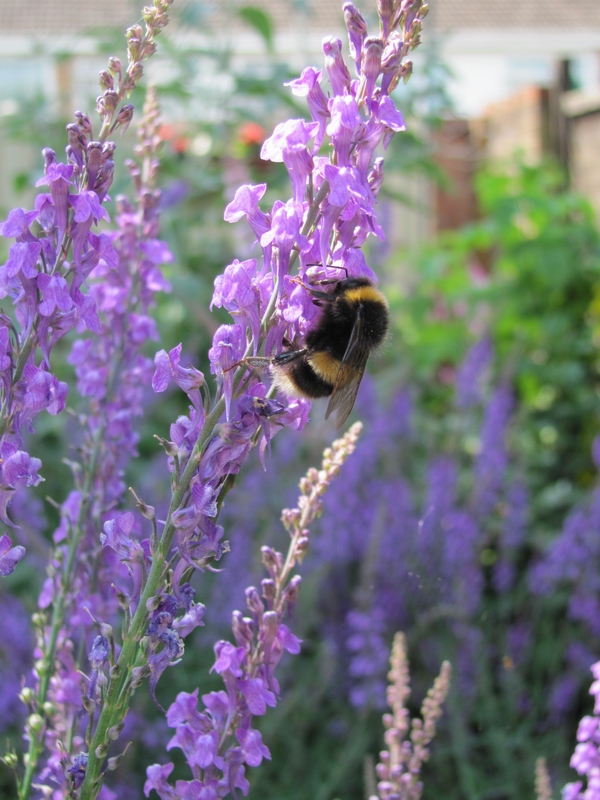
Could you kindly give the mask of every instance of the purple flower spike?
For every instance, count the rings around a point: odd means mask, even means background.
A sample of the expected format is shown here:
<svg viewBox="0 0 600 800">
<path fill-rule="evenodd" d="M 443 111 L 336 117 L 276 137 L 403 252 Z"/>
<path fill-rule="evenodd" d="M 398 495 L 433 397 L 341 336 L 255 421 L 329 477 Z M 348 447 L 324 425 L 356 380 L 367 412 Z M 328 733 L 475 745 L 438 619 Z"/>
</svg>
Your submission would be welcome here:
<svg viewBox="0 0 600 800">
<path fill-rule="evenodd" d="M 17 564 L 24 556 L 26 552 L 26 548 L 20 545 L 12 546 L 12 542 L 9 535 L 5 534 L 0 537 L 0 576 L 3 577 L 13 573 Z"/>
</svg>

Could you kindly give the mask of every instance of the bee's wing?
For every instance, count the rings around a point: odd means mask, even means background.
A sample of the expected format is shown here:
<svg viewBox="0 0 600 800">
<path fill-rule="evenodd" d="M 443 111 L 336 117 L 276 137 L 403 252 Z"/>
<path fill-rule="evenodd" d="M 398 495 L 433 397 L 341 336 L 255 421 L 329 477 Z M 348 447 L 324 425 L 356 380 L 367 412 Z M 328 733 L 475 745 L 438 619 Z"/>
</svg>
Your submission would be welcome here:
<svg viewBox="0 0 600 800">
<path fill-rule="evenodd" d="M 336 426 L 338 430 L 344 423 L 352 410 L 355 400 L 365 369 L 369 353 L 364 336 L 364 320 L 360 305 L 352 331 L 349 342 L 340 365 L 326 413 L 327 419 L 333 411 L 336 411 Z"/>
</svg>

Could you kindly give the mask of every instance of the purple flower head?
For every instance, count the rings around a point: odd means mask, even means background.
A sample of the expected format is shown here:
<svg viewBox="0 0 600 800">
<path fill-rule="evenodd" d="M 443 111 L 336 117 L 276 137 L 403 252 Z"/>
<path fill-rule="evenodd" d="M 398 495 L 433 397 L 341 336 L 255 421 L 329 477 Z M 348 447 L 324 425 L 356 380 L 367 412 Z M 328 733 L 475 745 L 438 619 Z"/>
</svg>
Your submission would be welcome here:
<svg viewBox="0 0 600 800">
<path fill-rule="evenodd" d="M 116 553 L 119 559 L 126 567 L 132 578 L 133 586 L 131 594 L 134 601 L 139 597 L 142 587 L 144 573 L 151 565 L 150 550 L 135 538 L 134 526 L 136 517 L 130 512 L 124 512 L 118 516 L 105 522 L 103 531 L 100 535 L 100 541 L 103 547 L 109 547 Z"/>
<path fill-rule="evenodd" d="M 272 135 L 263 142 L 261 149 L 261 159 L 277 162 L 285 161 L 286 153 L 299 145 L 305 147 L 318 130 L 318 122 L 308 122 L 303 119 L 291 119 L 276 126 Z"/>
<path fill-rule="evenodd" d="M 201 412 L 202 405 L 200 393 L 200 388 L 205 382 L 203 373 L 191 366 L 186 368 L 180 366 L 180 360 L 182 348 L 181 343 L 167 353 L 164 349 L 156 353 L 154 360 L 155 370 L 152 380 L 152 387 L 155 392 L 161 392 L 166 391 L 170 378 L 187 394 L 197 412 Z"/>
<path fill-rule="evenodd" d="M 263 758 L 271 759 L 270 753 L 267 747 L 263 744 L 261 735 L 259 731 L 252 729 L 237 728 L 236 732 L 236 736 L 243 750 L 245 762 L 250 766 L 259 766 Z"/>
<path fill-rule="evenodd" d="M 230 414 L 234 375 L 233 366 L 243 358 L 243 348 L 245 339 L 243 327 L 236 325 L 221 325 L 214 334 L 212 347 L 209 351 L 209 358 L 211 365 L 211 372 L 222 380 L 223 394 L 225 399 L 227 419 L 230 419 Z"/>
<path fill-rule="evenodd" d="M 74 304 L 69 292 L 69 288 L 65 279 L 59 276 L 50 276 L 44 273 L 40 273 L 37 277 L 37 283 L 43 299 L 39 306 L 39 312 L 42 316 L 49 317 L 57 310 L 64 313 L 68 312 Z"/>
<path fill-rule="evenodd" d="M 327 132 L 335 148 L 337 156 L 336 162 L 338 167 L 347 167 L 350 162 L 350 149 L 355 137 L 355 131 L 362 123 L 356 100 L 350 95 L 335 95 L 329 102 L 331 121 L 327 127 Z"/>
<path fill-rule="evenodd" d="M 38 210 L 28 211 L 22 208 L 16 208 L 11 211 L 7 219 L 2 223 L 0 223 L 0 235 L 9 238 L 16 238 L 20 241 L 37 241 L 29 229 L 29 225 L 38 217 Z"/>
<path fill-rule="evenodd" d="M 29 364 L 24 371 L 24 376 L 26 383 L 26 389 L 24 397 L 24 407 L 31 416 L 44 409 L 53 416 L 58 414 L 64 409 L 68 392 L 68 386 L 65 382 L 59 381 L 53 374 Z"/>
<path fill-rule="evenodd" d="M 15 445 L 5 440 L 0 447 L 0 452 L 2 460 L 1 472 L 3 485 L 12 489 L 18 489 L 27 486 L 36 486 L 44 479 L 36 473 L 41 468 L 41 460 L 31 457 L 25 451 L 17 449 Z"/>
<path fill-rule="evenodd" d="M 84 753 L 79 753 L 74 757 L 72 765 L 67 770 L 72 782 L 73 788 L 76 789 L 80 787 L 84 781 L 88 760 L 88 755 Z"/>
<path fill-rule="evenodd" d="M 174 768 L 174 763 L 169 763 L 165 765 L 154 764 L 148 767 L 146 772 L 147 778 L 144 787 L 144 793 L 147 798 L 150 794 L 154 789 L 162 800 L 179 800 L 180 796 L 168 782 L 168 778 Z"/>
<path fill-rule="evenodd" d="M 267 706 L 276 707 L 276 698 L 274 693 L 269 689 L 261 678 L 247 678 L 249 679 L 238 680 L 238 688 L 244 697 L 248 706 L 250 713 L 255 716 L 262 715 L 266 712 Z"/>
<path fill-rule="evenodd" d="M 271 137 L 265 140 L 261 149 L 261 158 L 275 162 L 284 161 L 292 182 L 295 205 L 301 205 L 304 199 L 307 176 L 312 173 L 314 164 L 307 147 L 309 140 L 315 136 L 319 130 L 320 126 L 318 122 L 309 123 L 302 119 L 293 119 L 277 125 Z"/>
<path fill-rule="evenodd" d="M 25 278 L 36 278 L 38 275 L 38 260 L 42 249 L 41 242 L 37 241 L 17 242 L 12 245 L 9 251 L 9 256 L 5 265 L 6 275 L 7 278 L 14 278 L 20 271 Z"/>
<path fill-rule="evenodd" d="M 260 291 L 255 284 L 256 274 L 256 259 L 251 259 L 241 262 L 236 260 L 226 268 L 223 274 L 218 276 L 215 280 L 215 288 L 211 306 L 224 307 L 229 311 L 231 315 L 249 324 L 254 345 L 254 356 L 257 352 L 260 333 Z"/>
<path fill-rule="evenodd" d="M 271 229 L 261 237 L 261 245 L 265 246 L 274 243 L 278 250 L 278 265 L 277 269 L 278 295 L 283 295 L 284 277 L 289 271 L 290 256 L 294 247 L 298 247 L 301 251 L 309 248 L 310 244 L 306 237 L 301 234 L 302 220 L 302 211 L 293 200 L 289 200 L 284 204 L 277 200 L 273 207 Z"/>
<path fill-rule="evenodd" d="M 13 573 L 17 564 L 24 556 L 26 552 L 25 547 L 20 545 L 12 546 L 12 542 L 9 535 L 5 534 L 0 537 L 0 576 L 3 577 Z"/>
<path fill-rule="evenodd" d="M 306 67 L 301 74 L 300 77 L 284 84 L 290 87 L 294 96 L 306 97 L 309 110 L 314 122 L 318 123 L 318 129 L 314 137 L 314 142 L 312 150 L 313 155 L 319 151 L 325 135 L 327 120 L 330 116 L 327 99 L 320 85 L 323 76 L 323 72 L 312 67 Z"/>
</svg>

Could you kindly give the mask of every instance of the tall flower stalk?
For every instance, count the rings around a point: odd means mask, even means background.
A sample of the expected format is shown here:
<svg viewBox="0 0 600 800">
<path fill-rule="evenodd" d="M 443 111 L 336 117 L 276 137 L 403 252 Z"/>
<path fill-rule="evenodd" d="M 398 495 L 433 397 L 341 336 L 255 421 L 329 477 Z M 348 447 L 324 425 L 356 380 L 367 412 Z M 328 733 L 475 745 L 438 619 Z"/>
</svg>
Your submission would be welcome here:
<svg viewBox="0 0 600 800">
<path fill-rule="evenodd" d="M 90 400 L 82 462 L 74 466 L 76 488 L 62 507 L 62 523 L 55 535 L 57 546 L 38 614 L 37 688 L 22 695 L 30 710 L 27 730 L 30 746 L 19 800 L 27 799 L 44 743 L 50 752 L 37 783 L 44 793 L 89 800 L 98 796 L 107 771 L 116 767 L 122 755 L 111 750 L 121 734 L 133 692 L 147 678 L 153 697 L 160 675 L 183 657 L 185 636 L 202 623 L 204 607 L 196 601 L 189 580 L 193 573 L 207 569 L 230 547 L 217 520 L 221 505 L 251 448 L 258 444 L 262 454 L 281 427 L 303 428 L 311 405 L 303 399 L 282 403 L 245 362 L 246 357 L 279 353 L 284 341 L 301 342 L 318 312 L 305 285 L 318 262 L 320 277 L 363 276 L 376 280 L 360 248 L 370 234 L 383 237 L 374 206 L 383 178 L 384 157 L 375 152 L 405 125 L 389 94 L 413 69 L 406 55 L 417 45 L 426 6 L 419 0 L 379 4 L 379 35 L 368 36 L 366 21 L 350 2 L 344 9 L 356 79 L 343 61 L 341 40 L 324 39 L 325 70 L 310 67 L 288 85 L 294 94 L 306 97 L 312 120 L 292 119 L 280 124 L 263 144 L 261 158 L 285 163 L 292 185 L 292 197 L 264 211 L 259 206 L 267 185 L 242 185 L 224 212 L 229 223 L 246 217 L 259 245 L 259 257 L 233 261 L 216 280 L 213 304 L 229 310 L 233 322 L 217 329 L 209 355 L 217 386 L 213 398 L 201 371 L 181 363 L 181 345 L 156 354 L 152 387 L 160 393 L 172 379 L 188 396 L 191 410 L 172 424 L 169 440 L 161 439 L 171 472 L 171 503 L 165 520 L 159 522 L 152 507 L 136 497 L 139 513 L 106 514 L 121 501 L 123 459 L 134 451 L 136 438 L 130 423 L 142 400 L 137 396 L 126 405 L 122 400 L 147 382 L 147 365 L 137 349 L 155 330 L 146 312 L 156 290 L 167 289 L 157 267 L 170 257 L 156 237 L 155 112 L 152 103 L 146 108 L 141 168 L 131 165 L 138 206 L 119 200 L 119 230 L 114 234 L 90 234 L 91 223 L 105 214 L 101 205 L 112 177 L 114 145 L 105 140 L 116 128 L 128 126 L 133 109 L 122 101 L 141 75 L 141 61 L 155 51 L 153 37 L 165 23 L 167 2 L 145 9 L 146 33 L 136 26 L 128 31 L 129 66 L 125 74 L 115 58 L 101 75 L 103 94 L 96 105 L 102 121 L 98 142 L 93 140 L 90 119 L 82 113 L 70 128 L 69 165 L 56 165 L 54 154 L 47 154 L 47 181 L 52 183 L 56 237 L 63 255 L 72 247 L 73 296 L 88 277 L 92 286 L 79 314 L 99 340 L 76 342 L 72 354 L 81 393 Z M 200 729 L 212 760 L 195 766 L 210 770 L 202 777 L 209 797 L 223 796 L 244 784 L 243 764 L 257 764 L 266 751 L 249 721 L 264 705 L 273 705 L 278 688 L 272 672 L 284 649 L 295 651 L 297 642 L 280 621 L 297 594 L 297 582 L 288 576 L 308 543 L 306 529 L 330 476 L 326 466 L 307 483 L 308 499 L 285 521 L 292 534 L 292 547 L 286 561 L 273 551 L 262 553 L 270 577 L 263 584 L 263 598 L 249 589 L 250 618 L 234 617 L 236 645 L 218 643 L 216 669 L 225 678 L 227 707 L 219 696 L 210 701 Z M 68 180 L 76 175 L 80 194 L 69 198 Z M 121 637 L 113 633 L 118 607 L 122 608 Z M 66 194 L 73 211 L 58 213 Z M 327 138 L 331 155 L 321 155 Z M 22 228 L 31 222 L 23 211 Z M 320 86 L 328 78 L 329 94 Z"/>
<path fill-rule="evenodd" d="M 163 671 L 183 655 L 182 629 L 190 616 L 198 625 L 202 610 L 194 601 L 188 578 L 196 570 L 204 570 L 229 547 L 216 520 L 221 503 L 252 447 L 258 443 L 263 451 L 280 427 L 303 428 L 310 408 L 306 400 L 294 400 L 285 405 L 275 399 L 260 378 L 237 363 L 262 351 L 268 355 L 280 351 L 284 338 L 292 342 L 301 339 L 314 321 L 316 310 L 309 292 L 289 275 L 296 263 L 301 281 L 307 278 L 310 265 L 320 261 L 324 276 L 339 275 L 340 266 L 350 275 L 374 277 L 360 249 L 369 234 L 383 235 L 375 216 L 376 197 L 383 177 L 383 157 L 374 157 L 377 146 L 405 127 L 389 93 L 412 69 L 404 57 L 418 44 L 424 5 L 414 1 L 381 7 L 380 36 L 368 37 L 366 23 L 352 3 L 344 6 L 357 78 L 353 80 L 343 59 L 341 41 L 330 37 L 324 41 L 325 71 L 309 67 L 289 86 L 295 94 L 306 97 L 313 122 L 295 119 L 280 124 L 262 146 L 262 158 L 285 163 L 291 179 L 293 198 L 275 202 L 267 213 L 258 206 L 267 185 L 240 187 L 225 211 L 225 219 L 233 223 L 245 216 L 260 245 L 261 259 L 234 260 L 216 280 L 213 303 L 229 310 L 234 322 L 217 329 L 209 356 L 218 387 L 212 403 L 203 375 L 194 368 L 181 366 L 181 346 L 156 354 L 153 387 L 162 392 L 172 379 L 189 397 L 191 412 L 171 425 L 171 439 L 163 442 L 172 474 L 172 497 L 166 520 L 160 531 L 153 527 L 145 583 L 135 585 L 128 596 L 128 616 L 120 652 L 110 660 L 110 676 L 99 703 L 101 710 L 89 747 L 80 797 L 89 799 L 97 794 L 109 748 L 121 729 L 131 695 L 144 675 L 149 675 L 151 692 Z M 120 517 L 105 523 L 105 543 L 121 555 L 135 547 L 131 519 Z M 238 768 L 254 759 L 249 742 L 240 744 Z M 319 155 L 326 134 L 329 138 L 331 157 Z M 332 94 L 327 98 L 320 84 L 327 74 Z M 140 503 L 141 510 L 154 522 L 152 510 Z"/>
<path fill-rule="evenodd" d="M 147 769 L 146 796 L 154 788 L 162 800 L 172 800 L 179 797 L 221 797 L 240 788 L 246 795 L 248 788 L 244 765 L 258 766 L 264 757 L 270 759 L 269 751 L 262 741 L 261 733 L 252 727 L 253 717 L 262 715 L 276 704 L 280 689 L 274 672 L 285 651 L 295 654 L 300 652 L 300 641 L 282 621 L 291 613 L 298 599 L 301 580 L 299 575 L 292 575 L 295 565 L 301 564 L 309 548 L 310 537 L 309 526 L 322 509 L 322 497 L 346 460 L 353 453 L 362 425 L 356 422 L 345 435 L 324 451 L 321 469 L 310 469 L 300 483 L 301 495 L 296 508 L 282 511 L 282 522 L 290 536 L 288 551 L 285 555 L 267 546 L 262 547 L 262 561 L 268 575 L 261 583 L 261 592 L 254 586 L 246 588 L 247 616 L 236 610 L 231 617 L 235 644 L 221 640 L 214 645 L 216 660 L 213 668 L 223 679 L 225 689 L 202 696 L 204 711 L 197 710 L 198 691 L 180 693 L 167 712 L 167 723 L 177 730 L 167 748 L 178 747 L 182 750 L 193 773 L 192 781 L 177 781 L 175 788 L 167 781 L 174 764 L 153 765 Z"/>
<path fill-rule="evenodd" d="M 406 702 L 410 694 L 408 665 L 403 634 L 399 633 L 395 636 L 390 662 L 391 669 L 389 673 L 388 701 L 393 713 L 384 715 L 383 720 L 386 729 L 385 738 L 387 749 L 380 753 L 381 760 L 376 769 L 379 778 L 378 791 L 370 800 L 419 800 L 422 792 L 422 783 L 419 779 L 422 765 L 429 758 L 429 745 L 435 734 L 437 720 L 441 717 L 443 704 L 450 686 L 450 665 L 448 661 L 443 662 L 440 673 L 426 697 L 421 708 L 421 719 L 410 720 Z"/>
<path fill-rule="evenodd" d="M 79 711 L 75 698 L 80 690 L 80 658 L 74 657 L 73 634 L 79 624 L 89 628 L 97 611 L 106 619 L 115 603 L 102 595 L 93 559 L 98 549 L 97 530 L 105 513 L 123 498 L 123 465 L 135 450 L 134 417 L 141 412 L 140 390 L 149 380 L 150 363 L 139 355 L 140 346 L 150 337 L 156 338 L 154 322 L 145 314 L 157 290 L 168 288 L 158 277 L 158 264 L 170 257 L 156 239 L 156 110 L 152 97 L 147 105 L 139 152 L 142 168 L 130 164 L 138 195 L 137 210 L 122 199 L 117 201 L 117 231 L 94 232 L 93 225 L 109 217 L 103 206 L 113 178 L 115 145 L 108 136 L 129 127 L 134 106 L 124 102 L 143 74 L 143 63 L 155 50 L 154 38 L 166 24 L 169 0 L 158 0 L 144 10 L 145 30 L 137 24 L 128 30 L 128 67 L 113 57 L 100 76 L 101 93 L 96 102 L 101 127 L 96 138 L 90 118 L 80 111 L 68 127 L 67 163 L 59 163 L 53 150 L 44 149 L 45 175 L 37 185 L 49 185 L 50 193 L 37 195 L 33 212 L 16 208 L 2 225 L 2 235 L 17 238 L 2 270 L 3 295 L 13 299 L 16 322 L 4 316 L 4 361 L 0 451 L 3 455 L 1 516 L 8 525 L 7 505 L 17 488 L 38 483 L 40 462 L 22 450 L 22 430 L 31 427 L 31 418 L 44 408 L 54 414 L 63 409 L 68 388 L 50 373 L 50 352 L 55 343 L 73 328 L 90 330 L 97 338 L 75 341 L 70 361 L 75 365 L 80 393 L 89 399 L 89 412 L 80 417 L 85 432 L 80 463 L 72 464 L 76 487 L 61 508 L 62 521 L 54 536 L 55 547 L 35 623 L 38 634 L 34 688 L 21 692 L 29 711 L 25 734 L 29 744 L 23 777 L 17 781 L 19 800 L 29 798 L 44 745 L 51 753 L 35 787 L 45 792 L 64 787 L 64 797 L 77 782 L 77 772 L 69 777 L 70 756 L 78 744 L 77 722 Z M 3 574 L 10 572 L 25 549 L 19 546 L 4 556 Z M 67 685 L 78 687 L 74 692 L 64 692 Z M 6 759 L 15 766 L 14 753 Z M 43 357 L 36 364 L 38 349 Z"/>
</svg>

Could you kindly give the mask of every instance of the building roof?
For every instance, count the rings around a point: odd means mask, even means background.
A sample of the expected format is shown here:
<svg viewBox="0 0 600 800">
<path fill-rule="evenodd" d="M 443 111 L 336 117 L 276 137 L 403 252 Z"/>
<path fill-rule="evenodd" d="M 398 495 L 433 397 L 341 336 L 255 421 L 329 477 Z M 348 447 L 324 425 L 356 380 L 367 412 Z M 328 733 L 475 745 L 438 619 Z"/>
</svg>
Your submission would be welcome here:
<svg viewBox="0 0 600 800">
<path fill-rule="evenodd" d="M 429 0 L 430 16 L 426 23 L 439 30 L 474 28 L 600 28 L 600 0 Z M 125 27 L 138 20 L 144 0 L 105 0 L 101 3 L 94 0 L 0 0 L 0 34 L 58 34 L 65 35 L 89 32 L 101 27 Z M 236 28 L 244 25 L 232 12 L 236 7 L 251 5 L 262 8 L 270 15 L 276 30 L 283 31 L 298 27 L 326 32 L 339 30 L 343 24 L 341 8 L 344 0 L 251 0 L 182 0 L 175 0 L 173 11 L 176 18 L 178 9 L 186 11 L 197 9 L 197 17 L 203 17 L 218 30 L 221 24 Z M 375 0 L 358 0 L 357 4 L 366 16 L 372 17 L 376 8 Z"/>
<path fill-rule="evenodd" d="M 143 3 L 130 0 L 105 0 L 101 3 L 94 0 L 0 0 L 0 34 L 5 35 L 10 33 L 39 35 L 40 34 L 57 34 L 66 35 L 83 32 L 108 26 L 115 27 L 126 27 L 137 20 Z"/>
<path fill-rule="evenodd" d="M 571 28 L 600 28 L 600 2 L 596 0 L 429 0 L 431 22 L 436 29 L 493 28 L 553 28 L 558 29 Z"/>
</svg>

